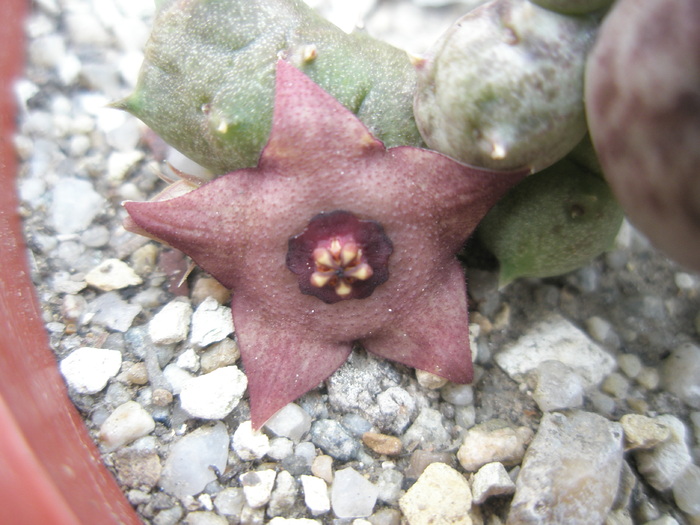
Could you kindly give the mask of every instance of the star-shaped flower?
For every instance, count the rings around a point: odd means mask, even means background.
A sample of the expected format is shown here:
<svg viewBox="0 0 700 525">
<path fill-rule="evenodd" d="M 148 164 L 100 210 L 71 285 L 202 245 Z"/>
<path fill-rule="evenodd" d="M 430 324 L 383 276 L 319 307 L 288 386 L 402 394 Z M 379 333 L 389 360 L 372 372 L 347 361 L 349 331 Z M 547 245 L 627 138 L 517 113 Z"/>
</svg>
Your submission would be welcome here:
<svg viewBox="0 0 700 525">
<path fill-rule="evenodd" d="M 277 68 L 275 104 L 272 130 L 257 167 L 226 174 L 182 196 L 144 203 L 128 202 L 124 204 L 136 226 L 186 253 L 200 266 L 234 291 L 231 308 L 248 381 L 253 425 L 258 428 L 277 410 L 318 385 L 343 364 L 357 341 L 369 352 L 462 383 L 472 380 L 465 278 L 455 255 L 488 209 L 526 173 L 498 173 L 464 166 L 440 154 L 412 147 L 385 148 L 352 113 L 294 67 L 281 60 Z"/>
</svg>

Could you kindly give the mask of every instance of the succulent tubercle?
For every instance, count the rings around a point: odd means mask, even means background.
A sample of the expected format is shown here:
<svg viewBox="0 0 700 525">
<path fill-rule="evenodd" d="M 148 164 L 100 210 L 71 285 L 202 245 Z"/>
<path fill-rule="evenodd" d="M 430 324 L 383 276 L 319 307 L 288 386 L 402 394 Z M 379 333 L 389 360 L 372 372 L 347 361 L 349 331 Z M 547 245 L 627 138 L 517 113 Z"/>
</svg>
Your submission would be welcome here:
<svg viewBox="0 0 700 525">
<path fill-rule="evenodd" d="M 465 166 L 433 151 L 410 147 L 385 148 L 352 113 L 295 67 L 281 60 L 277 66 L 275 101 L 272 130 L 257 167 L 231 172 L 179 197 L 147 203 L 128 202 L 124 205 L 137 227 L 190 255 L 196 263 L 234 291 L 231 306 L 243 363 L 248 378 L 253 426 L 259 427 L 278 409 L 318 385 L 343 363 L 357 342 L 373 354 L 462 383 L 472 380 L 465 280 L 456 253 L 490 207 L 528 172 L 497 172 Z"/>
</svg>

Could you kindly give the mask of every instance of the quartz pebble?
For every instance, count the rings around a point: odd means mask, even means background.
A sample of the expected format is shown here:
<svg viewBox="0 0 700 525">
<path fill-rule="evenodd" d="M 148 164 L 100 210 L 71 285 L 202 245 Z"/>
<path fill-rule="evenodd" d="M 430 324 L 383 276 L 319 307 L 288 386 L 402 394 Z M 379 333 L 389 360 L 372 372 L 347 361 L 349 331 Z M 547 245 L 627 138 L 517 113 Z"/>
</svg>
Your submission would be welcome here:
<svg viewBox="0 0 700 525">
<path fill-rule="evenodd" d="M 619 367 L 625 375 L 631 379 L 635 379 L 639 375 L 642 370 L 642 363 L 639 357 L 635 354 L 628 354 L 620 354 L 617 359 Z"/>
<path fill-rule="evenodd" d="M 230 308 L 220 305 L 213 297 L 207 297 L 197 308 L 192 316 L 192 331 L 190 337 L 191 343 L 201 347 L 205 347 L 211 344 L 222 340 L 234 331 L 233 321 Z"/>
<path fill-rule="evenodd" d="M 428 525 L 440 523 L 455 525 L 472 525 L 472 520 L 469 514 L 472 503 L 472 494 L 467 480 L 458 472 L 444 463 L 433 463 L 427 467 L 421 476 L 399 501 L 400 508 L 404 515 L 408 525 Z"/>
<path fill-rule="evenodd" d="M 60 179 L 53 189 L 50 211 L 50 223 L 58 234 L 78 233 L 89 227 L 94 218 L 105 209 L 105 199 L 95 191 L 91 182 L 81 179 L 66 177 Z"/>
<path fill-rule="evenodd" d="M 201 427 L 184 436 L 172 446 L 165 461 L 159 485 L 165 491 L 181 499 L 201 492 L 207 484 L 216 479 L 216 475 L 212 466 L 220 472 L 224 472 L 228 461 L 229 436 L 224 424 L 217 421 L 214 425 Z"/>
<path fill-rule="evenodd" d="M 625 435 L 626 449 L 650 449 L 667 439 L 670 435 L 670 430 L 666 426 L 647 416 L 636 414 L 624 414 L 620 420 Z"/>
<path fill-rule="evenodd" d="M 648 483 L 657 490 L 662 491 L 670 489 L 692 461 L 686 438 L 687 430 L 683 422 L 674 416 L 670 415 L 663 415 L 654 418 L 656 422 L 668 428 L 670 432 L 669 437 L 650 450 L 640 450 L 635 453 L 638 469 Z"/>
<path fill-rule="evenodd" d="M 561 316 L 554 315 L 532 327 L 513 344 L 507 346 L 495 355 L 495 362 L 514 380 L 521 379 L 528 372 L 536 368 L 543 362 L 549 360 L 558 360 L 577 372 L 586 387 L 595 386 L 601 383 L 604 378 L 613 371 L 616 365 L 615 360 L 612 356 L 586 336 L 583 332 Z"/>
<path fill-rule="evenodd" d="M 444 400 L 458 406 L 464 406 L 471 405 L 474 399 L 473 388 L 471 385 L 465 385 L 450 382 L 441 389 L 441 395 Z"/>
<path fill-rule="evenodd" d="M 132 268 L 122 261 L 116 258 L 112 258 L 104 261 L 88 272 L 85 276 L 87 284 L 103 291 L 111 291 L 141 284 L 143 282 L 140 276 L 137 275 Z"/>
<path fill-rule="evenodd" d="M 186 350 L 178 356 L 175 362 L 176 366 L 181 368 L 190 372 L 196 373 L 200 368 L 200 362 L 199 357 L 195 351 L 191 348 Z"/>
<path fill-rule="evenodd" d="M 243 488 L 243 492 L 247 503 L 250 507 L 254 509 L 262 507 L 269 502 L 272 492 L 277 474 L 274 470 L 268 469 L 257 471 L 250 471 L 245 473 L 240 476 L 240 481 Z"/>
<path fill-rule="evenodd" d="M 93 394 L 103 390 L 110 378 L 116 376 L 120 369 L 122 361 L 121 351 L 88 347 L 82 347 L 75 350 L 65 358 L 60 361 L 59 366 L 60 371 L 70 388 L 81 394 Z"/>
<path fill-rule="evenodd" d="M 232 437 L 232 448 L 241 459 L 245 461 L 251 461 L 256 459 L 260 459 L 266 455 L 270 449 L 270 440 L 265 434 L 258 430 L 253 430 L 251 421 L 245 421 L 238 426 Z"/>
<path fill-rule="evenodd" d="M 218 513 L 228 516 L 239 516 L 245 503 L 245 497 L 243 493 L 243 489 L 239 487 L 228 487 L 219 492 L 214 499 L 214 505 Z"/>
<path fill-rule="evenodd" d="M 546 413 L 543 417 L 536 435 L 529 447 L 522 463 L 522 467 L 516 481 L 516 489 L 508 519 L 507 524 L 536 523 L 565 523 L 569 525 L 586 525 L 592 523 L 602 523 L 610 510 L 617 492 L 623 457 L 623 432 L 619 424 L 611 422 L 599 415 L 581 411 L 566 413 Z"/>
<path fill-rule="evenodd" d="M 193 417 L 205 419 L 221 419 L 228 415 L 239 403 L 247 387 L 247 377 L 235 366 L 228 366 L 216 369 L 212 372 L 190 379 L 184 384 L 180 393 L 180 400 L 182 408 Z"/>
<path fill-rule="evenodd" d="M 335 514 L 339 518 L 358 518 L 367 517 L 371 515 L 377 500 L 378 492 L 377 488 L 373 484 L 352 468 L 346 468 L 336 472 L 334 478 L 332 486 L 331 499 L 332 508 Z"/>
<path fill-rule="evenodd" d="M 327 513 L 330 509 L 330 501 L 328 493 L 328 488 L 324 480 L 315 476 L 301 475 L 301 481 L 304 493 L 304 498 L 307 508 L 311 511 L 312 515 L 316 516 Z"/>
<path fill-rule="evenodd" d="M 663 388 L 677 396 L 689 406 L 695 409 L 700 409 L 700 347 L 694 344 L 686 343 L 675 349 L 663 363 L 661 373 Z"/>
<path fill-rule="evenodd" d="M 281 437 L 279 438 L 274 438 L 269 440 L 269 448 L 267 455 L 271 458 L 279 461 L 292 455 L 294 450 L 294 444 L 291 440 Z"/>
<path fill-rule="evenodd" d="M 375 484 L 378 490 L 378 500 L 391 505 L 397 505 L 400 497 L 403 493 L 403 484 L 405 477 L 399 470 L 390 465 L 386 465 L 379 474 Z"/>
<path fill-rule="evenodd" d="M 509 466 L 518 464 L 523 457 L 527 443 L 532 439 L 532 430 L 527 427 L 512 428 L 503 422 L 493 420 L 471 428 L 466 433 L 457 454 L 457 458 L 464 469 L 469 472 L 474 472 L 488 463 L 499 462 Z"/>
<path fill-rule="evenodd" d="M 287 516 L 293 513 L 295 504 L 297 499 L 298 489 L 298 483 L 288 471 L 283 470 L 278 473 L 275 481 L 275 485 L 270 497 L 266 512 L 267 516 Z"/>
<path fill-rule="evenodd" d="M 201 368 L 204 373 L 208 373 L 218 368 L 235 364 L 240 357 L 240 351 L 236 341 L 226 338 L 221 341 L 211 345 L 200 355 L 200 362 Z"/>
<path fill-rule="evenodd" d="M 192 307 L 188 302 L 181 299 L 175 299 L 164 306 L 151 320 L 148 325 L 148 332 L 152 341 L 157 344 L 172 344 L 186 340 L 189 330 L 190 320 L 192 316 Z"/>
<path fill-rule="evenodd" d="M 117 292 L 108 292 L 99 296 L 94 300 L 90 302 L 87 308 L 87 312 L 90 317 L 90 323 L 97 325 L 104 326 L 112 330 L 122 332 L 126 332 L 132 325 L 135 318 L 142 310 L 141 306 L 129 304 L 128 302 L 123 300 Z"/>
<path fill-rule="evenodd" d="M 311 417 L 305 410 L 295 403 L 289 403 L 277 412 L 263 426 L 277 436 L 286 437 L 295 442 L 299 442 L 304 435 L 311 429 Z"/>
<path fill-rule="evenodd" d="M 440 412 L 436 410 L 428 408 L 423 408 L 419 413 L 413 423 L 400 438 L 406 448 L 412 448 L 419 446 L 424 449 L 430 449 L 441 450 L 447 448 L 451 441 L 451 436 L 446 426 L 444 418 Z"/>
<path fill-rule="evenodd" d="M 139 403 L 133 401 L 129 401 L 117 407 L 103 423 L 100 428 L 99 438 L 106 452 L 112 451 L 139 438 L 148 434 L 154 430 L 155 426 L 155 422 L 151 416 Z"/>
<path fill-rule="evenodd" d="M 583 403 L 584 388 L 580 376 L 572 369 L 560 361 L 550 360 L 541 363 L 537 368 L 537 385 L 532 397 L 543 412 L 580 407 Z"/>
<path fill-rule="evenodd" d="M 471 485 L 473 499 L 473 503 L 480 505 L 487 499 L 492 496 L 511 494 L 515 492 L 515 485 L 511 479 L 502 463 L 494 462 L 483 466 L 474 474 Z"/>
<path fill-rule="evenodd" d="M 697 518 L 700 518 L 700 467 L 694 464 L 689 464 L 673 485 L 673 494 L 676 503 L 682 511 Z"/>
</svg>

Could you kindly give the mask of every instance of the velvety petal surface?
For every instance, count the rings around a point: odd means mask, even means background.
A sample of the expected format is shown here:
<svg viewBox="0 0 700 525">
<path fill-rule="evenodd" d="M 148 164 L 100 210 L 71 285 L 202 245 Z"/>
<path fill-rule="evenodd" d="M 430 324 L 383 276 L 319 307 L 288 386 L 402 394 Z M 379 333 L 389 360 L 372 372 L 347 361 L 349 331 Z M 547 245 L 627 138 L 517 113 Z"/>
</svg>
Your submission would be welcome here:
<svg viewBox="0 0 700 525">
<path fill-rule="evenodd" d="M 224 175 L 180 197 L 144 203 L 124 203 L 136 228 L 179 249 L 235 293 L 231 308 L 249 384 L 253 423 L 257 428 L 280 407 L 318 385 L 345 361 L 354 342 L 360 342 L 372 353 L 461 382 L 471 381 L 466 286 L 455 254 L 487 211 L 526 172 L 494 172 L 465 166 L 435 152 L 411 147 L 384 148 L 353 114 L 295 68 L 282 61 L 278 63 L 273 129 L 258 166 Z M 365 299 L 349 299 L 329 304 L 312 295 L 301 293 L 297 274 L 286 266 L 290 239 L 305 231 L 316 216 L 340 210 L 361 221 L 373 221 L 381 225 L 393 248 L 387 264 L 388 276 Z"/>
</svg>

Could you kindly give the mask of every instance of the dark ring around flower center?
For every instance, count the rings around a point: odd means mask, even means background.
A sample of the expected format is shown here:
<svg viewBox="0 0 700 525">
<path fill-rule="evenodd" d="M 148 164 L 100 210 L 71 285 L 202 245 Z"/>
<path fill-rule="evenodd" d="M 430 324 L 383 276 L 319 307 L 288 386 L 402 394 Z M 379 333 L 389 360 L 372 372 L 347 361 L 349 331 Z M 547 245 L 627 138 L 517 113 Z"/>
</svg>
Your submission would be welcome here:
<svg viewBox="0 0 700 525">
<path fill-rule="evenodd" d="M 381 224 L 372 220 L 361 220 L 349 211 L 337 210 L 330 212 L 323 212 L 313 217 L 303 232 L 289 239 L 286 261 L 287 266 L 298 278 L 300 291 L 305 294 L 314 296 L 329 304 L 349 299 L 362 299 L 370 296 L 376 287 L 385 282 L 389 277 L 388 260 L 393 250 L 393 244 L 387 236 Z"/>
</svg>

